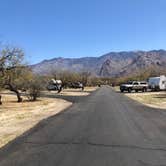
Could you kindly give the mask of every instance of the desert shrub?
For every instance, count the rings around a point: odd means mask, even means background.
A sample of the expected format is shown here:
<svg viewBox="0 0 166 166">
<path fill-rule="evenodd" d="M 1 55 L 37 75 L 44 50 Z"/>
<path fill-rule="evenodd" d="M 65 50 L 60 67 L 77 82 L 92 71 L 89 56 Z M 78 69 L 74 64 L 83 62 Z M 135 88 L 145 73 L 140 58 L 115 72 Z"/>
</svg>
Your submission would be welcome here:
<svg viewBox="0 0 166 166">
<path fill-rule="evenodd" d="M 46 85 L 45 79 L 41 76 L 39 76 L 33 75 L 31 79 L 27 81 L 25 86 L 26 94 L 26 95 L 30 101 L 36 101 L 39 96 L 40 98 L 41 92 L 41 91 L 45 89 L 45 85 Z"/>
</svg>

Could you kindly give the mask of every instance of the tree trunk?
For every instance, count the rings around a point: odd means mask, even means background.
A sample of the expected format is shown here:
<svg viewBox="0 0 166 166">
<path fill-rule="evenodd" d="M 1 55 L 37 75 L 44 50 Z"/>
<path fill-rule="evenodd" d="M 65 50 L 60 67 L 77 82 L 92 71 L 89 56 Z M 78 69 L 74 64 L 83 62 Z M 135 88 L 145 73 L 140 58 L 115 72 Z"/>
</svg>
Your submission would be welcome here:
<svg viewBox="0 0 166 166">
<path fill-rule="evenodd" d="M 32 101 L 36 101 L 37 99 L 37 95 L 34 94 L 32 100 Z"/>
<path fill-rule="evenodd" d="M 22 99 L 20 94 L 19 91 L 15 90 L 14 92 L 16 93 L 17 97 L 18 101 L 17 99 L 18 102 L 22 102 Z"/>
<path fill-rule="evenodd" d="M 22 102 L 21 94 L 20 93 L 17 89 L 18 88 L 15 88 L 11 85 L 13 84 L 6 84 L 9 86 L 9 90 L 15 93 L 16 93 L 18 101 L 17 99 L 17 102 Z"/>
<path fill-rule="evenodd" d="M 2 96 L 0 94 L 0 105 L 2 105 Z"/>
</svg>

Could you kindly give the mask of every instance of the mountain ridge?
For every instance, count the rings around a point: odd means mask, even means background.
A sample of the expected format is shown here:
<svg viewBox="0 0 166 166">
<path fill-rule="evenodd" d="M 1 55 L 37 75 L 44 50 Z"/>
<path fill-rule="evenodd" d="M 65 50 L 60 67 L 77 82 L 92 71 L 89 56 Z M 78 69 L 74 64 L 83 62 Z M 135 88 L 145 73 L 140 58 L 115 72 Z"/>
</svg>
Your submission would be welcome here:
<svg viewBox="0 0 166 166">
<path fill-rule="evenodd" d="M 49 74 L 56 71 L 63 71 L 80 72 L 84 72 L 86 71 L 91 72 L 92 75 L 102 77 L 115 77 L 123 75 L 127 75 L 137 71 L 141 69 L 144 69 L 148 67 L 155 66 L 162 68 L 166 68 L 166 50 L 160 49 L 161 50 L 141 51 L 142 50 L 136 51 L 129 51 L 111 52 L 98 57 L 91 57 L 71 58 L 67 58 L 59 57 L 41 61 L 42 62 L 32 65 L 31 66 L 31 67 L 34 73 L 45 75 Z"/>
</svg>

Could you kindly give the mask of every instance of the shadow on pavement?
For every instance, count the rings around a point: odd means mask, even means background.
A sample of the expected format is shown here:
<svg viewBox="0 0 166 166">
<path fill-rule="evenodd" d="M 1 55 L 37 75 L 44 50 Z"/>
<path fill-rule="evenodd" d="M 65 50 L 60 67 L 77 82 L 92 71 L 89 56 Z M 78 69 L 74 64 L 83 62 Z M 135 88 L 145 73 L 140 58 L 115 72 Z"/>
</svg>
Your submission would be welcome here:
<svg viewBox="0 0 166 166">
<path fill-rule="evenodd" d="M 81 96 L 77 95 L 79 96 L 69 95 L 64 95 L 60 93 L 59 94 L 57 93 L 53 93 L 55 92 L 51 93 L 52 92 L 45 93 L 42 94 L 41 97 L 54 98 L 63 99 L 73 103 L 76 103 L 84 101 L 85 98 L 86 100 L 87 96 L 90 96 L 98 90 L 96 90 L 91 92 L 87 91 L 79 91 L 77 92 L 89 93 L 89 95 Z M 74 90 L 73 92 L 75 92 Z"/>
<path fill-rule="evenodd" d="M 56 93 L 52 94 L 51 93 L 49 94 L 42 94 L 41 98 L 42 97 L 53 98 L 63 99 L 73 103 L 76 103 L 83 100 L 83 99 L 87 97 L 88 96 L 69 96 L 54 94 Z"/>
<path fill-rule="evenodd" d="M 55 115 L 51 116 L 46 119 L 41 120 L 41 121 L 34 126 L 34 127 L 26 131 L 21 135 L 16 138 L 1 148 L 0 149 L 0 160 L 7 157 L 13 150 L 15 150 L 23 144 L 27 137 L 35 132 L 36 132 L 44 127 L 52 120 L 55 120 L 55 118 L 59 118 L 59 116 L 63 114 L 68 111 L 69 111 L 69 108 L 67 108 L 62 111 L 58 113 Z M 55 98 L 63 99 L 74 103 L 80 102 L 82 102 L 86 99 L 87 101 L 88 99 L 92 94 L 96 93 L 97 90 L 94 91 L 89 94 L 91 95 L 85 96 L 65 96 L 54 93 L 52 94 L 42 94 L 41 98 L 42 97 Z"/>
</svg>

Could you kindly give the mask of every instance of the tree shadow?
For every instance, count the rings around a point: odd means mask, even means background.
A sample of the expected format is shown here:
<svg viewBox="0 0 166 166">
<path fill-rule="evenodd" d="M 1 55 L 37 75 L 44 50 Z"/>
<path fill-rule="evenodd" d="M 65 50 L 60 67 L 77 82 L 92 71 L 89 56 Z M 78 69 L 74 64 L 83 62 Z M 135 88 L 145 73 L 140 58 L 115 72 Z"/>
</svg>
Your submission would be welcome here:
<svg viewBox="0 0 166 166">
<path fill-rule="evenodd" d="M 94 93 L 96 92 L 96 90 L 91 92 L 87 92 L 88 93 L 90 94 L 88 95 L 82 96 L 76 95 L 78 96 L 72 95 L 63 95 L 63 92 L 59 94 L 57 93 L 53 93 L 49 92 L 47 93 L 43 93 L 42 92 L 41 97 L 53 98 L 56 98 L 66 100 L 70 102 L 75 103 L 85 101 L 83 100 L 90 96 Z M 87 91 L 79 91 L 81 92 L 85 92 Z"/>
<path fill-rule="evenodd" d="M 83 100 L 81 99 L 83 99 L 87 96 L 69 96 L 71 95 L 67 96 L 65 95 L 51 94 L 42 94 L 41 97 L 53 98 L 66 100 L 70 102 L 74 103 L 78 102 Z"/>
<path fill-rule="evenodd" d="M 54 115 L 40 121 L 33 127 L 30 129 L 24 132 L 24 133 L 13 140 L 12 140 L 7 144 L 4 146 L 0 148 L 0 160 L 4 158 L 8 157 L 8 155 L 17 149 L 18 149 L 18 147 L 23 145 L 26 139 L 31 135 L 39 130 L 40 130 L 52 120 L 58 119 L 61 115 L 66 115 L 66 112 L 70 111 L 70 108 L 67 108 L 62 111 Z M 55 94 L 42 94 L 41 98 L 42 97 L 55 98 L 63 99 L 69 101 L 73 103 L 82 102 L 85 100 L 89 100 L 87 99 L 94 93 L 96 93 L 96 91 L 94 91 L 89 94 L 91 95 L 85 96 L 66 96 L 60 95 L 53 93 Z"/>
</svg>

